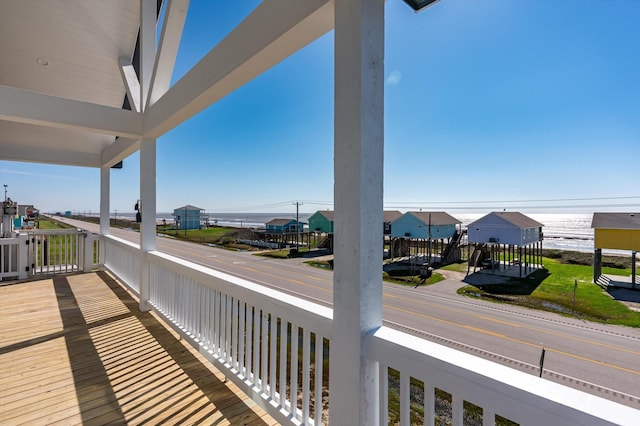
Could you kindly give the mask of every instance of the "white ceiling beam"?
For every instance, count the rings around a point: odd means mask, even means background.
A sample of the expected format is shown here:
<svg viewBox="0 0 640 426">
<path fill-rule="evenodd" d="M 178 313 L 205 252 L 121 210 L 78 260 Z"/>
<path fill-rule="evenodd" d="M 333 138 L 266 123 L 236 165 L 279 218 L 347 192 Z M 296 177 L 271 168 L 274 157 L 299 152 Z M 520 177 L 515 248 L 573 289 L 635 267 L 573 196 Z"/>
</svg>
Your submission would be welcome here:
<svg viewBox="0 0 640 426">
<path fill-rule="evenodd" d="M 134 67 L 130 60 L 124 58 L 120 58 L 119 63 L 119 67 L 120 71 L 126 91 L 130 106 L 137 112 L 141 112 L 140 103 L 140 95 L 141 91 L 139 81 Z"/>
<path fill-rule="evenodd" d="M 26 148 L 22 145 L 11 145 L 6 143 L 6 141 L 1 141 L 2 151 L 2 161 L 10 161 L 34 163 L 54 164 L 59 165 L 89 167 L 100 167 L 100 155 L 91 153 L 72 151 L 65 151 L 58 148 L 41 148 L 36 149 L 30 148 Z"/>
<path fill-rule="evenodd" d="M 140 140 L 125 138 L 117 138 L 114 142 L 107 147 L 102 153 L 101 160 L 101 167 L 110 167 L 136 152 L 140 146 Z"/>
<path fill-rule="evenodd" d="M 147 101 L 147 105 L 152 105 L 163 95 L 168 91 L 170 84 L 185 23 L 187 12 L 189 5 L 189 0 L 170 0 L 167 4 L 161 33 L 156 56 L 156 60 L 151 79 L 151 86 Z"/>
<path fill-rule="evenodd" d="M 141 135 L 143 127 L 142 114 L 132 111 L 52 96 L 48 95 L 0 85 L 0 119 L 10 121 L 59 128 L 65 128 L 137 139 Z"/>
<path fill-rule="evenodd" d="M 333 28 L 333 0 L 265 0 L 223 40 L 215 47 L 163 96 L 146 111 L 145 118 L 145 137 L 158 137 L 180 124 L 313 41 Z"/>
<path fill-rule="evenodd" d="M 140 84 L 140 89 L 141 111 L 146 111 L 146 103 L 150 87 L 156 54 L 156 39 L 157 17 L 157 5 L 156 0 L 141 0 L 140 3 L 140 59 L 140 74 L 139 78 Z"/>
</svg>

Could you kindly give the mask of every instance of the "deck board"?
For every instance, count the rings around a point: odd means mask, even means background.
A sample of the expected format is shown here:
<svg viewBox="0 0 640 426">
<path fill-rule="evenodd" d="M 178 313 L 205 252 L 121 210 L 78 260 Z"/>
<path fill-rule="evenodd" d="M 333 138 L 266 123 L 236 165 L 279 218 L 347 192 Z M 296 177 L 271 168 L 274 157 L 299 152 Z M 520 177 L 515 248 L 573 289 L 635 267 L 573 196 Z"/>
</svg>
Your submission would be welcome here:
<svg viewBox="0 0 640 426">
<path fill-rule="evenodd" d="M 0 286 L 0 425 L 24 424 L 43 425 L 167 424 L 272 425 L 278 424 L 234 385 L 228 381 L 196 351 L 181 342 L 173 331 L 163 325 L 153 314 L 139 312 L 137 301 L 107 273 L 97 272 Z"/>
</svg>

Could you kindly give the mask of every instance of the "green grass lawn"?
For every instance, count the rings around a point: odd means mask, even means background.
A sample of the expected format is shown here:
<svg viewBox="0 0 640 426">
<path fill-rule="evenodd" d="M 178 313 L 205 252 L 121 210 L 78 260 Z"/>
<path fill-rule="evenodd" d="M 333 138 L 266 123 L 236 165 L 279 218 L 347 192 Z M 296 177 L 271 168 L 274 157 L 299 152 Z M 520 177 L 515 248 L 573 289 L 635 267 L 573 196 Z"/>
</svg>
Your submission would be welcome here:
<svg viewBox="0 0 640 426">
<path fill-rule="evenodd" d="M 280 250 L 271 250 L 262 252 L 255 255 L 267 257 L 284 259 L 294 257 L 303 257 L 306 252 L 307 254 L 310 250 L 306 247 L 300 247 L 298 250 L 297 255 L 291 255 L 291 248 L 284 249 Z M 317 266 L 316 264 L 311 266 Z M 310 262 L 304 262 L 307 263 L 312 263 Z"/>
<path fill-rule="evenodd" d="M 37 223 L 37 228 L 42 230 L 57 229 L 64 229 L 71 228 L 71 226 L 54 220 L 48 219 L 39 219 Z"/>
<path fill-rule="evenodd" d="M 430 285 L 445 280 L 444 276 L 434 271 L 430 277 L 424 280 L 417 276 L 391 276 L 387 273 L 383 273 L 383 280 L 386 282 L 398 284 L 408 286 L 415 287 L 425 285 Z"/>
<path fill-rule="evenodd" d="M 200 244 L 210 244 L 233 250 L 249 250 L 251 247 L 236 242 L 240 237 L 239 233 L 241 232 L 238 228 L 226 227 L 212 227 L 199 229 L 183 230 L 177 230 L 168 228 L 158 227 L 158 233 L 174 237 L 178 239 L 184 240 Z"/>
<path fill-rule="evenodd" d="M 558 259 L 542 258 L 547 272 L 540 271 L 528 278 L 520 279 L 513 279 L 506 284 L 486 285 L 480 287 L 468 286 L 461 288 L 458 292 L 462 294 L 526 306 L 538 309 L 554 311 L 566 315 L 574 315 L 580 318 L 595 321 L 636 327 L 640 327 L 640 312 L 629 309 L 625 305 L 609 296 L 607 292 L 592 282 L 593 270 L 592 266 L 560 263 Z M 613 275 L 630 276 L 630 269 L 603 267 L 603 273 Z M 574 303 L 574 285 L 577 281 Z"/>
</svg>

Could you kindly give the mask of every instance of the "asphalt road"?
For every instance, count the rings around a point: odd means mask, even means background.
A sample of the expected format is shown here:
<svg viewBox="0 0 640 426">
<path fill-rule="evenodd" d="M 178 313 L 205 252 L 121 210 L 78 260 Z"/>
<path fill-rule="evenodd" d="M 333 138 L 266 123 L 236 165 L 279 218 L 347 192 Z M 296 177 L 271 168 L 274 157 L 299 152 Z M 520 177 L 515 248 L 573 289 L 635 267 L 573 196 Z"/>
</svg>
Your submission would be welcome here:
<svg viewBox="0 0 640 426">
<path fill-rule="evenodd" d="M 459 280 L 449 279 L 431 286 L 414 288 L 384 283 L 384 319 L 386 324 L 440 343 L 537 375 L 541 351 L 545 348 L 544 378 L 558 382 L 640 409 L 640 329 L 594 323 L 536 310 L 472 299 L 457 295 L 454 290 L 465 284 Z M 237 252 L 190 243 L 161 236 L 157 241 L 158 250 L 325 305 L 332 306 L 332 272 L 304 265 L 300 259 L 279 260 L 256 256 L 247 252 Z M 139 242 L 139 233 L 112 228 L 111 234 L 133 242 Z M 65 219 L 67 223 L 98 233 L 98 225 Z"/>
</svg>

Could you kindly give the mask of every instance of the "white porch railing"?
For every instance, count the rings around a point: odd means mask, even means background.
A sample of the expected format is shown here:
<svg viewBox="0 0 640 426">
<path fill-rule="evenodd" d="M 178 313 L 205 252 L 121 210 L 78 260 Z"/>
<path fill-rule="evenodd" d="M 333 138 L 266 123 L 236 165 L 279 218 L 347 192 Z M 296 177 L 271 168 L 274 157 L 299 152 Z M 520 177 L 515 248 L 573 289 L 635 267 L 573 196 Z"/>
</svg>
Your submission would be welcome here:
<svg viewBox="0 0 640 426">
<path fill-rule="evenodd" d="M 328 308 L 156 251 L 140 257 L 137 246 L 113 237 L 104 237 L 105 265 L 137 293 L 141 259 L 149 269 L 150 287 L 148 298 L 151 307 L 230 379 L 282 424 L 326 424 L 328 411 L 327 395 L 330 389 L 327 370 L 332 336 L 332 310 Z M 455 424 L 506 424 L 537 425 L 634 424 L 640 414 L 638 410 L 576 390 L 383 326 L 369 337 L 369 356 L 380 365 L 380 424 L 397 423 L 401 425 L 420 424 L 433 425 L 436 418 Z M 448 400 L 449 414 L 435 409 L 436 401 Z M 389 409 L 392 398 L 400 408 Z"/>
<path fill-rule="evenodd" d="M 381 327 L 371 338 L 371 357 L 380 363 L 380 390 L 381 424 L 388 424 L 388 403 L 390 397 L 397 398 L 399 407 L 399 422 L 401 426 L 415 424 L 415 417 L 423 417 L 421 425 L 433 425 L 436 414 L 435 403 L 439 396 L 449 407 L 438 414 L 450 421 L 452 425 L 473 424 L 491 425 L 498 424 L 512 424 L 503 419 L 522 425 L 569 425 L 634 424 L 640 416 L 639 411 L 523 372 L 386 327 Z"/>
<path fill-rule="evenodd" d="M 331 309 L 296 298 L 205 267 L 158 252 L 149 253 L 150 269 L 150 302 L 154 309 L 168 320 L 182 336 L 188 339 L 213 363 L 282 424 L 323 424 L 323 411 L 322 396 L 328 389 L 328 353 L 331 334 Z"/>
<path fill-rule="evenodd" d="M 79 229 L 59 229 L 55 230 L 38 230 L 16 233 L 13 238 L 0 238 L 0 280 L 7 279 L 25 279 L 31 276 L 38 276 L 85 271 L 86 272 L 99 267 L 99 261 L 100 239 L 99 235 L 91 234 Z"/>
<path fill-rule="evenodd" d="M 0 281 L 8 279 L 23 279 L 27 277 L 27 239 L 26 235 L 22 236 L 18 235 L 12 238 L 0 238 Z"/>
<path fill-rule="evenodd" d="M 28 232 L 29 240 L 29 261 L 32 275 L 42 275 L 86 271 L 90 271 L 94 266 L 98 266 L 97 258 L 94 251 L 98 249 L 99 236 L 87 233 L 80 229 L 57 229 L 55 230 L 40 230 Z"/>
<path fill-rule="evenodd" d="M 102 236 L 102 245 L 101 254 L 103 266 L 111 272 L 130 288 L 135 294 L 139 296 L 140 267 L 141 263 L 140 254 L 140 249 L 138 244 L 134 244 L 120 238 L 110 235 Z"/>
</svg>

